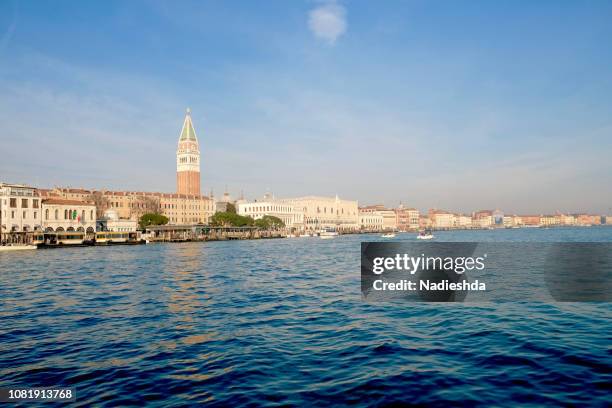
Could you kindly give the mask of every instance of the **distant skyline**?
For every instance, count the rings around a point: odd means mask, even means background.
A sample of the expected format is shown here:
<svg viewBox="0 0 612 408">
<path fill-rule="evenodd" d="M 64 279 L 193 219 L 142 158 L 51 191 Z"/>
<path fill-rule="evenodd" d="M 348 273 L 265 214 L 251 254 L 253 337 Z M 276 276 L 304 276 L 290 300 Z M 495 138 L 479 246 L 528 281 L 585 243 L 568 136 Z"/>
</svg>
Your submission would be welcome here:
<svg viewBox="0 0 612 408">
<path fill-rule="evenodd" d="M 255 198 L 269 191 L 280 197 L 335 194 L 364 204 L 404 205 L 421 209 L 437 208 L 463 212 L 497 208 L 514 213 L 592 212 L 612 213 L 612 2 L 361 1 L 166 2 L 162 1 L 48 2 L 0 1 L 0 181 L 25 183 L 43 187 L 64 186 L 104 189 L 174 192 L 176 188 L 176 147 L 186 108 L 190 106 L 202 156 L 202 193 L 223 194 L 226 184 L 231 194 Z"/>
</svg>

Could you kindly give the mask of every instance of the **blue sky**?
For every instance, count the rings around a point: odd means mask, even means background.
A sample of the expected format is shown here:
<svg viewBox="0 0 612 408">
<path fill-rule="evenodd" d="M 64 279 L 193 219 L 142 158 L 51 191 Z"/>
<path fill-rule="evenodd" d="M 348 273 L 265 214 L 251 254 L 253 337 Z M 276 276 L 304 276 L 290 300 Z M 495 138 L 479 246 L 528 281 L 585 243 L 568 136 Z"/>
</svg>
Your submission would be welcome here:
<svg viewBox="0 0 612 408">
<path fill-rule="evenodd" d="M 48 2 L 0 1 L 0 176 L 2 180 L 40 185 L 166 191 L 175 191 L 175 149 L 186 106 L 190 107 L 201 147 L 203 191 L 221 193 L 227 184 L 230 192 L 256 198 L 268 190 L 280 196 L 337 194 L 363 203 L 405 204 L 423 209 L 434 207 L 467 212 L 483 208 L 500 208 L 509 212 L 612 211 L 612 2 L 561 1 L 382 1 L 310 1 Z"/>
</svg>

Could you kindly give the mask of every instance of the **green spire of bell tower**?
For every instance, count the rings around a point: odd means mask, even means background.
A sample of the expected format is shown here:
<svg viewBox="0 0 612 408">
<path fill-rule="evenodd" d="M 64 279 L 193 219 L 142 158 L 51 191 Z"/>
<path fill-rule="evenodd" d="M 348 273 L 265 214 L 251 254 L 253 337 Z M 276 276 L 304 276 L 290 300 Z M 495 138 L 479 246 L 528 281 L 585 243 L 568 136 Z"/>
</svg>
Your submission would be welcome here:
<svg viewBox="0 0 612 408">
<path fill-rule="evenodd" d="M 179 141 L 197 141 L 196 133 L 195 132 L 191 118 L 191 112 L 190 108 L 187 108 L 186 114 L 184 122 L 180 136 Z"/>
</svg>

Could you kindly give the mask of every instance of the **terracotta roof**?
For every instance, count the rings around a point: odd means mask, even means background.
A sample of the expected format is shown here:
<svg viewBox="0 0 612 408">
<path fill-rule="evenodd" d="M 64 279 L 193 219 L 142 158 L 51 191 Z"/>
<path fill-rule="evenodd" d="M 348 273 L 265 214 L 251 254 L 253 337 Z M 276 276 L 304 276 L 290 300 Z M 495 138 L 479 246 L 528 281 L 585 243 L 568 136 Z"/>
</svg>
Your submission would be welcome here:
<svg viewBox="0 0 612 408">
<path fill-rule="evenodd" d="M 78 200 L 69 199 L 55 198 L 51 198 L 49 199 L 45 199 L 41 202 L 44 204 L 53 205 L 89 205 L 93 206 L 94 204 L 90 202 Z"/>
</svg>

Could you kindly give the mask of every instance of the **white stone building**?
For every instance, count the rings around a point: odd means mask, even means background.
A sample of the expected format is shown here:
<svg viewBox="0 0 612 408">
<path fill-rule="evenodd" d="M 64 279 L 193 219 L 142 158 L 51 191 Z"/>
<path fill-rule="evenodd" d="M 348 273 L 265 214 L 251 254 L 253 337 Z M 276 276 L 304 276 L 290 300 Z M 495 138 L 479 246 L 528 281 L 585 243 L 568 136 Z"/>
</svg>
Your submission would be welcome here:
<svg viewBox="0 0 612 408">
<path fill-rule="evenodd" d="M 238 215 L 244 216 L 248 216 L 254 219 L 260 219 L 266 216 L 273 216 L 282 220 L 286 227 L 298 230 L 303 230 L 304 226 L 304 213 L 301 208 L 289 203 L 280 200 L 268 199 L 263 201 L 241 202 L 236 204 L 236 211 Z"/>
<path fill-rule="evenodd" d="M 95 232 L 96 222 L 96 209 L 95 204 L 85 201 L 56 198 L 49 198 L 42 201 L 42 215 L 43 213 L 42 225 L 45 231 L 51 232 L 72 231 L 81 231 L 91 233 Z"/>
<path fill-rule="evenodd" d="M 342 200 L 338 196 L 334 197 L 307 196 L 303 197 L 284 199 L 280 201 L 294 205 L 298 209 L 302 209 L 304 216 L 304 230 L 315 231 L 326 228 L 334 228 L 340 231 L 359 231 L 359 223 L 358 202 L 350 200 Z"/>
<path fill-rule="evenodd" d="M 376 212 L 361 212 L 361 209 L 359 215 L 359 222 L 361 231 L 370 231 L 372 232 L 381 231 L 385 228 L 383 227 L 384 221 L 383 215 Z"/>
<path fill-rule="evenodd" d="M 463 214 L 455 214 L 455 219 L 454 217 L 455 223 L 455 228 L 466 229 L 470 229 L 472 226 L 472 220 L 471 216 Z"/>
<path fill-rule="evenodd" d="M 8 233 L 20 233 L 29 232 L 42 229 L 41 214 L 41 199 L 36 188 L 18 184 L 0 183 L 0 240 L 4 240 Z"/>
</svg>

